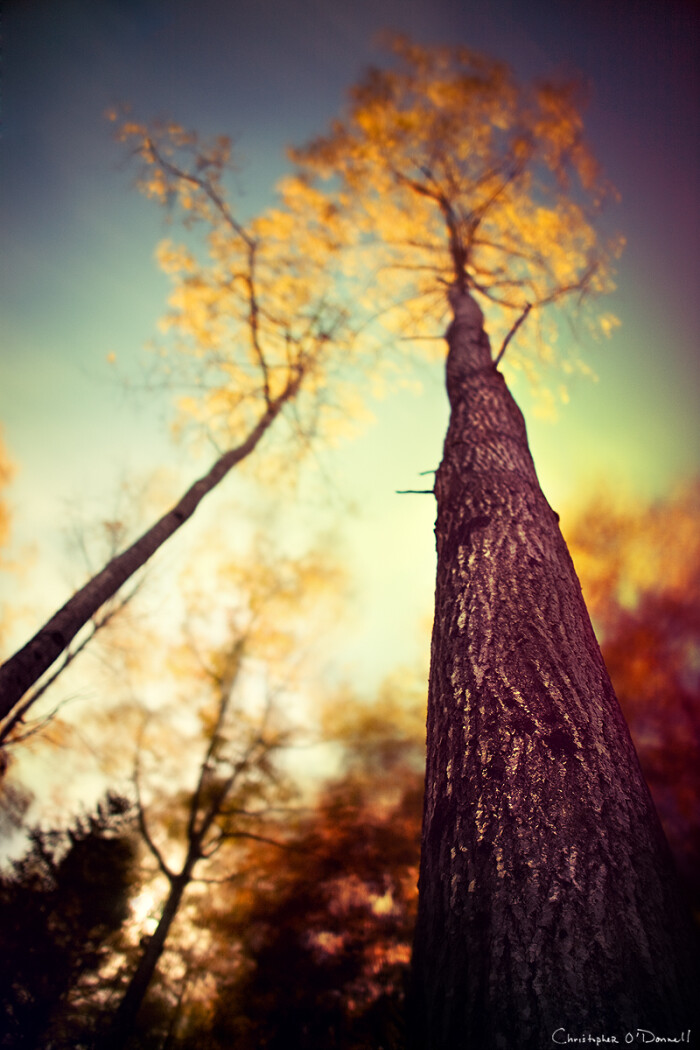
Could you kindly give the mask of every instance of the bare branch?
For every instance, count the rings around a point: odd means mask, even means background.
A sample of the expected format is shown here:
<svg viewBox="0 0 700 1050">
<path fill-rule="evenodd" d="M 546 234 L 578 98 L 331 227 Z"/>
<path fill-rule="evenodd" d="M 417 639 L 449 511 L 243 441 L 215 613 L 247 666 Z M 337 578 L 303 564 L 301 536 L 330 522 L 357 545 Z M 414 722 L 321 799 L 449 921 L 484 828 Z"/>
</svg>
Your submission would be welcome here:
<svg viewBox="0 0 700 1050">
<path fill-rule="evenodd" d="M 255 256 L 256 246 L 253 242 L 248 249 L 249 272 L 246 282 L 248 290 L 249 308 L 249 326 L 252 346 L 259 363 L 263 378 L 263 391 L 266 404 L 270 406 L 270 393 L 268 365 L 260 343 L 259 322 L 259 311 L 255 283 Z"/>
<path fill-rule="evenodd" d="M 209 198 L 225 222 L 246 245 L 250 249 L 255 246 L 255 241 L 235 218 L 224 200 L 209 181 L 185 171 L 165 158 L 151 138 L 146 138 L 146 145 L 159 165 L 169 174 L 174 177 L 197 187 Z"/>
<path fill-rule="evenodd" d="M 520 316 L 516 321 L 506 336 L 493 364 L 495 370 L 503 357 L 507 347 L 512 338 L 525 320 L 532 308 L 532 304 L 528 303 Z"/>
<path fill-rule="evenodd" d="M 0 744 L 7 748 L 25 741 L 41 732 L 45 727 L 51 723 L 62 708 L 76 699 L 76 696 L 71 696 L 66 698 L 59 703 L 47 714 L 31 723 L 26 723 L 27 727 L 26 731 L 16 735 L 5 743 L 5 728 L 3 728 L 0 738 Z M 17 722 L 21 720 L 21 714 L 17 717 L 14 716 L 7 728 L 7 732 L 14 727 Z"/>
<path fill-rule="evenodd" d="M 144 841 L 155 860 L 161 872 L 168 880 L 172 884 L 176 876 L 167 864 L 160 850 L 153 839 L 148 828 L 145 811 L 143 805 L 140 787 L 140 765 L 141 743 L 146 724 L 145 719 L 139 734 L 134 765 L 134 771 L 132 779 L 134 784 L 136 799 L 138 827 Z"/>
<path fill-rule="evenodd" d="M 242 665 L 242 659 L 247 637 L 243 636 L 236 641 L 230 654 L 225 673 L 218 679 L 219 703 L 215 725 L 210 735 L 209 742 L 204 758 L 200 766 L 200 771 L 197 785 L 190 804 L 187 831 L 188 840 L 192 842 L 196 837 L 205 833 L 205 817 L 198 831 L 196 826 L 199 813 L 200 801 L 216 750 L 221 742 L 220 734 L 230 702 L 234 686 Z"/>
<path fill-rule="evenodd" d="M 281 842 L 270 837 L 251 832 L 243 831 L 222 831 L 216 840 L 216 846 L 225 841 L 240 839 L 246 839 L 272 845 L 284 850 L 291 851 L 301 851 L 298 845 Z"/>
<path fill-rule="evenodd" d="M 60 663 L 43 683 L 29 693 L 0 728 L 0 746 L 7 741 L 7 746 L 17 743 L 36 733 L 46 724 L 53 719 L 63 703 L 59 704 L 51 713 L 40 720 L 38 726 L 29 732 L 8 741 L 9 735 L 18 723 L 22 722 L 26 713 L 45 693 L 102 628 L 108 625 L 111 620 L 128 605 L 143 584 L 143 577 L 131 590 L 99 617 L 94 616 L 91 621 L 92 629 L 77 646 L 68 649 Z"/>
</svg>

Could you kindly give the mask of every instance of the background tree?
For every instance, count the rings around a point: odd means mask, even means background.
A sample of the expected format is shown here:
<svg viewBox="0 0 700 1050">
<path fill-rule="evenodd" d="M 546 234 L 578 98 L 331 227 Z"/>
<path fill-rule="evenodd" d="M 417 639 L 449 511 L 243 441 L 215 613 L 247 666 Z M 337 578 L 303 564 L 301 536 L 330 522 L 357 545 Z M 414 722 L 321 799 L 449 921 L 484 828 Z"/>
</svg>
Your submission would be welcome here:
<svg viewBox="0 0 700 1050">
<path fill-rule="evenodd" d="M 192 1012 L 178 1032 L 176 1046 L 302 1048 L 403 1047 L 403 1001 L 415 912 L 422 773 L 423 686 L 417 677 L 402 675 L 385 684 L 372 705 L 345 694 L 327 703 L 321 738 L 337 757 L 338 770 L 316 787 L 307 807 L 300 811 L 288 832 L 288 847 L 282 858 L 276 848 L 262 845 L 254 851 L 258 877 L 246 883 L 223 884 L 202 903 L 197 922 L 212 936 L 206 970 L 214 976 L 214 993 L 209 1012 Z"/>
<path fill-rule="evenodd" d="M 283 818 L 292 793 L 290 777 L 284 773 L 277 754 L 287 745 L 293 721 L 280 711 L 300 674 L 299 655 L 314 615 L 313 606 L 340 577 L 334 567 L 317 552 L 294 558 L 264 556 L 258 543 L 257 556 L 219 568 L 218 582 L 234 587 L 235 604 L 229 614 L 226 643 L 211 644 L 218 631 L 208 594 L 205 612 L 191 599 L 184 643 L 172 658 L 178 676 L 174 689 L 180 694 L 180 713 L 169 708 L 162 712 L 154 732 L 141 736 L 134 781 L 139 832 L 165 888 L 152 932 L 145 940 L 123 988 L 114 1015 L 97 1045 L 118 1048 L 129 1044 L 132 1035 L 141 1046 L 137 1020 L 173 926 L 197 886 L 240 881 L 248 870 L 249 843 L 275 843 L 275 850 L 285 849 L 290 832 Z M 191 751 L 194 704 L 203 744 L 201 759 L 187 776 L 185 753 Z M 202 965 L 195 948 L 185 969 L 194 973 Z M 145 1024 L 150 1038 L 158 1034 L 152 1011 Z M 200 580 L 194 590 L 201 594 Z"/>
<path fill-rule="evenodd" d="M 328 369 L 349 359 L 352 342 L 346 312 L 333 288 L 334 260 L 339 245 L 334 210 L 309 209 L 308 202 L 289 193 L 276 209 L 243 225 L 227 200 L 223 178 L 229 165 L 230 141 L 222 136 L 212 143 L 200 143 L 196 136 L 173 124 L 148 127 L 126 119 L 120 124 L 119 137 L 130 144 L 141 165 L 138 187 L 164 206 L 179 208 L 188 227 L 201 223 L 206 230 L 204 257 L 199 261 L 191 248 L 165 243 L 160 248 L 160 263 L 173 279 L 172 311 L 168 323 L 174 333 L 174 349 L 165 367 L 179 373 L 179 384 L 192 392 L 179 401 L 184 415 L 203 423 L 218 452 L 215 463 L 153 526 L 112 559 L 67 601 L 22 648 L 0 666 L 0 718 L 5 718 L 97 612 L 194 512 L 204 496 L 255 450 L 274 422 L 286 411 L 296 441 L 287 445 L 287 466 L 292 467 L 328 412 L 328 400 L 323 392 Z"/>
<path fill-rule="evenodd" d="M 169 886 L 155 929 L 146 939 L 142 953 L 124 991 L 106 1036 L 101 1038 L 101 1045 L 118 1048 L 126 1044 L 131 1033 L 186 891 L 195 878 L 195 872 L 202 862 L 213 859 L 225 844 L 265 837 L 260 825 L 276 778 L 271 763 L 272 753 L 281 746 L 281 739 L 263 724 L 244 730 L 242 715 L 236 718 L 239 739 L 233 742 L 226 727 L 231 718 L 233 693 L 242 665 L 244 642 L 243 638 L 233 648 L 220 671 L 212 671 L 212 683 L 218 696 L 207 748 L 201 763 L 194 791 L 170 802 L 184 807 L 184 829 L 171 819 L 168 836 L 173 844 L 181 836 L 181 862 L 176 865 L 169 861 L 150 830 L 147 812 L 142 801 L 138 773 L 136 777 L 138 823 L 142 838 Z"/>
<path fill-rule="evenodd" d="M 521 414 L 496 366 L 519 322 L 566 295 L 607 290 L 612 246 L 600 245 L 591 219 L 602 198 L 597 167 L 582 140 L 580 116 L 570 86 L 541 85 L 521 91 L 504 67 L 463 49 L 421 49 L 401 39 L 394 46 L 399 69 L 371 72 L 353 92 L 348 116 L 296 157 L 310 186 L 330 176 L 329 198 L 353 201 L 362 240 L 383 245 L 386 270 L 398 278 L 406 299 L 425 293 L 443 301 L 445 283 L 449 286 L 446 381 L 451 413 L 442 462 L 436 476 L 438 568 L 428 711 L 427 763 L 418 916 L 414 956 L 412 1046 L 435 1049 L 459 1046 L 540 1048 L 557 1028 L 618 1034 L 639 1027 L 677 1030 L 688 1027 L 695 988 L 689 927 L 661 828 L 596 642 L 558 520 L 540 490 Z M 478 300 L 514 318 L 494 361 Z"/>
</svg>

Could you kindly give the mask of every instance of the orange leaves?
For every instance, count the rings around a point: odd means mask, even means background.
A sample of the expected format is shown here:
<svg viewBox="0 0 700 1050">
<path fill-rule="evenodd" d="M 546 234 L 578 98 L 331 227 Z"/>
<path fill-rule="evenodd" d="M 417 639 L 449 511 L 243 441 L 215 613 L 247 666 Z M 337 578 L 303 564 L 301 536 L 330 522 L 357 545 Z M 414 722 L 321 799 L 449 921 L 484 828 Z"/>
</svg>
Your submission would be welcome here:
<svg viewBox="0 0 700 1050">
<path fill-rule="evenodd" d="M 222 448 L 236 444 L 256 424 L 262 410 L 293 385 L 296 408 L 292 431 L 299 436 L 329 437 L 350 406 L 349 392 L 364 370 L 385 364 L 400 332 L 402 352 L 437 348 L 446 322 L 445 286 L 457 277 L 488 302 L 488 332 L 497 347 L 528 303 L 533 310 L 506 358 L 535 376 L 536 363 L 556 358 L 556 322 L 541 320 L 541 307 L 574 293 L 611 291 L 612 262 L 620 245 L 601 244 L 590 218 L 605 190 L 581 136 L 581 121 L 574 89 L 567 85 L 519 88 L 507 66 L 463 48 L 421 48 L 403 36 L 389 42 L 395 61 L 389 69 L 373 69 L 351 90 L 348 114 L 304 149 L 290 151 L 297 170 L 279 183 L 277 206 L 243 224 L 225 193 L 224 177 L 230 166 L 230 144 L 224 136 L 207 143 L 173 123 L 140 124 L 126 117 L 118 136 L 135 147 L 142 190 L 179 214 L 186 227 L 204 223 L 207 235 L 199 248 L 164 242 L 157 257 L 174 284 L 165 329 L 169 338 L 168 379 L 186 390 L 180 403 L 179 429 L 192 421 Z M 611 334 L 616 321 L 607 313 L 595 330 Z"/>
<path fill-rule="evenodd" d="M 177 431 L 193 425 L 223 449 L 242 443 L 272 406 L 297 401 L 294 424 L 306 448 L 309 436 L 325 430 L 332 400 L 326 396 L 327 370 L 333 358 L 349 364 L 353 345 L 343 291 L 338 287 L 341 276 L 340 248 L 350 238 L 342 202 L 330 201 L 305 179 L 289 178 L 279 186 L 279 205 L 244 223 L 238 218 L 223 181 L 230 166 L 230 142 L 223 136 L 207 143 L 174 124 L 159 122 L 147 126 L 125 119 L 117 137 L 132 144 L 140 167 L 137 183 L 143 192 L 178 213 L 187 230 L 200 223 L 206 235 L 198 243 L 190 236 L 184 245 L 165 240 L 158 250 L 158 262 L 173 282 L 168 315 L 160 326 L 169 343 L 160 353 L 166 382 L 179 388 Z M 343 409 L 343 393 L 332 399 Z"/>
<path fill-rule="evenodd" d="M 573 293 L 611 291 L 612 264 L 620 244 L 601 244 L 591 218 L 608 189 L 599 177 L 597 164 L 583 141 L 577 86 L 546 84 L 520 89 L 507 66 L 463 48 L 422 48 L 401 36 L 387 42 L 396 60 L 390 70 L 371 70 L 351 92 L 346 118 L 333 123 L 328 134 L 292 154 L 305 178 L 325 184 L 329 200 L 337 200 L 338 186 L 346 196 L 344 208 L 352 207 L 356 250 L 365 260 L 371 251 L 375 269 L 375 303 L 392 318 L 391 324 L 405 332 L 414 320 L 405 309 L 388 310 L 389 300 L 404 305 L 455 279 L 465 278 L 475 292 L 501 310 L 487 312 L 491 336 L 500 342 L 527 302 L 533 305 L 533 321 L 537 308 Z M 518 335 L 530 339 L 529 353 L 542 356 L 542 332 L 531 322 Z M 435 333 L 442 324 L 443 306 L 425 303 Z"/>
</svg>

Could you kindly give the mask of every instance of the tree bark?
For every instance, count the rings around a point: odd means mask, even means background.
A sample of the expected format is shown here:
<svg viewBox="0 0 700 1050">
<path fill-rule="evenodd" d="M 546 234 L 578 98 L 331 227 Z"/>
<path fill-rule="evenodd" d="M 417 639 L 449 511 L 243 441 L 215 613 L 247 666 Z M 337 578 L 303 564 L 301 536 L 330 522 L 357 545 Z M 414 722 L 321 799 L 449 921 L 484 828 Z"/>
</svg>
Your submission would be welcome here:
<svg viewBox="0 0 700 1050">
<path fill-rule="evenodd" d="M 176 504 L 126 550 L 114 558 L 67 601 L 28 642 L 0 667 L 0 720 L 8 715 L 26 692 L 63 652 L 75 636 L 105 602 L 114 596 L 122 585 L 147 562 L 150 558 L 193 514 L 201 501 L 235 466 L 252 453 L 287 401 L 295 396 L 302 378 L 301 371 L 292 377 L 282 394 L 270 403 L 259 421 L 242 444 L 224 453 L 207 473 L 190 487 Z"/>
<path fill-rule="evenodd" d="M 555 515 L 541 492 L 529 449 L 523 416 L 494 366 L 480 308 L 468 293 L 452 289 L 446 379 L 452 415 L 436 480 L 438 561 L 427 724 L 427 763 L 417 925 L 413 959 L 411 1045 L 418 1050 L 539 1050 L 571 1035 L 615 1036 L 625 1046 L 625 1033 L 645 1029 L 669 1038 L 689 1028 L 696 948 L 666 842 L 594 635 L 574 568 Z"/>
</svg>

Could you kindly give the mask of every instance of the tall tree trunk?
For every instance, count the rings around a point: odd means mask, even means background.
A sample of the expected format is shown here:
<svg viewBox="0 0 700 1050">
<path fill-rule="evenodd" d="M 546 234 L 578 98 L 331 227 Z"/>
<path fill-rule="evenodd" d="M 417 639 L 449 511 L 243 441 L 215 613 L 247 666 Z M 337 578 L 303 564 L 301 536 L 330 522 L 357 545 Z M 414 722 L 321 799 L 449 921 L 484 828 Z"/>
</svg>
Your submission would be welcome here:
<svg viewBox="0 0 700 1050">
<path fill-rule="evenodd" d="M 595 638 L 574 569 L 555 514 L 541 492 L 529 449 L 523 417 L 493 363 L 480 309 L 467 292 L 450 293 L 455 316 L 448 333 L 447 386 L 452 415 L 436 480 L 438 563 L 427 726 L 427 764 L 417 926 L 414 950 L 412 1046 L 427 1050 L 539 1050 L 571 1035 L 615 1035 L 622 1046 L 627 1032 L 648 1029 L 666 1037 L 679 1036 L 690 1024 L 694 944 L 668 848 Z"/>
<path fill-rule="evenodd" d="M 155 931 L 148 941 L 135 971 L 120 1002 L 108 1032 L 99 1044 L 100 1050 L 119 1050 L 126 1045 L 133 1030 L 136 1019 L 163 951 L 168 934 L 179 909 L 183 894 L 192 877 L 192 869 L 196 861 L 189 858 L 181 874 L 172 878 L 169 893 Z"/>
<path fill-rule="evenodd" d="M 148 561 L 151 557 L 193 514 L 201 501 L 235 466 L 252 453 L 287 401 L 296 395 L 302 379 L 302 370 L 292 376 L 281 395 L 272 401 L 246 439 L 239 446 L 224 453 L 206 474 L 191 486 L 174 506 L 126 550 L 114 558 L 67 601 L 22 648 L 0 666 L 0 719 L 6 717 L 23 696 L 69 645 L 73 638 L 105 602 L 114 596 L 122 585 Z"/>
</svg>

